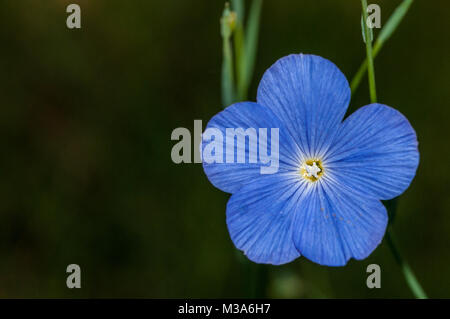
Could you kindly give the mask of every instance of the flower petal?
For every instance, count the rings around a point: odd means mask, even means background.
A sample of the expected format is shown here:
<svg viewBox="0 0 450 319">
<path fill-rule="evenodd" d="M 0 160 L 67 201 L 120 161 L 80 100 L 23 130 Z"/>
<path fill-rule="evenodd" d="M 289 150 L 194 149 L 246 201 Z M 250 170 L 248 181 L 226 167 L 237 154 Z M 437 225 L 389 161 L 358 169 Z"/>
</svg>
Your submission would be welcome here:
<svg viewBox="0 0 450 319">
<path fill-rule="evenodd" d="M 273 264 L 277 265 L 287 263 L 300 256 L 293 242 L 292 231 L 292 224 L 294 213 L 301 195 L 304 190 L 304 186 L 295 174 L 281 173 L 262 177 L 256 182 L 245 186 L 236 193 L 232 195 L 227 205 L 227 223 L 231 239 L 237 248 L 243 251 L 248 258 L 255 262 Z"/>
<path fill-rule="evenodd" d="M 384 200 L 393 198 L 404 192 L 410 184 L 415 175 L 419 160 L 418 144 L 416 135 L 414 130 L 406 118 L 398 111 L 385 105 L 377 104 L 372 104 L 361 108 L 345 120 L 325 160 L 330 172 L 331 177 L 351 187 L 368 196 Z"/>
<path fill-rule="evenodd" d="M 365 258 L 378 246 L 384 235 L 388 220 L 386 210 L 379 200 L 364 197 L 359 193 L 347 187 L 331 183 L 318 183 L 310 192 L 304 195 L 300 206 L 295 215 L 293 226 L 293 238 L 296 246 L 302 255 L 314 262 L 328 266 L 344 266 L 351 257 L 359 260 Z"/>
<path fill-rule="evenodd" d="M 211 183 L 216 187 L 226 192 L 234 193 L 247 183 L 253 182 L 264 174 L 272 174 L 276 172 L 296 169 L 300 160 L 295 158 L 297 146 L 289 135 L 281 122 L 270 109 L 251 102 L 243 102 L 234 104 L 217 114 L 210 120 L 203 135 L 202 148 L 204 170 Z M 233 129 L 237 136 L 232 139 L 230 134 L 230 141 L 234 143 L 228 149 L 227 129 Z M 217 139 L 214 132 L 220 135 L 217 149 L 210 152 L 212 143 Z M 249 141 L 253 138 L 246 135 L 248 129 L 257 134 L 253 144 Z M 267 151 L 269 163 L 264 163 L 261 159 L 261 153 Z M 260 129 L 266 129 L 267 143 L 263 141 Z M 244 162 L 238 162 L 238 154 L 245 154 Z M 272 133 L 272 129 L 277 129 L 278 135 L 278 142 Z M 271 167 L 274 172 L 263 171 L 260 167 Z M 245 141 L 244 145 L 238 142 L 240 138 Z M 232 155 L 227 162 L 227 153 Z M 211 129 L 214 134 L 207 136 Z M 277 150 L 271 148 L 275 146 L 280 148 Z M 213 161 L 216 154 L 218 161 Z M 257 159 L 250 162 L 250 158 Z"/>
<path fill-rule="evenodd" d="M 257 95 L 257 102 L 271 109 L 283 122 L 296 141 L 298 141 L 303 153 L 308 157 L 321 156 L 328 146 L 332 137 L 341 123 L 347 109 L 350 99 L 350 88 L 347 80 L 341 71 L 330 61 L 319 56 L 298 54 L 284 57 L 280 59 L 265 72 L 259 85 Z"/>
</svg>

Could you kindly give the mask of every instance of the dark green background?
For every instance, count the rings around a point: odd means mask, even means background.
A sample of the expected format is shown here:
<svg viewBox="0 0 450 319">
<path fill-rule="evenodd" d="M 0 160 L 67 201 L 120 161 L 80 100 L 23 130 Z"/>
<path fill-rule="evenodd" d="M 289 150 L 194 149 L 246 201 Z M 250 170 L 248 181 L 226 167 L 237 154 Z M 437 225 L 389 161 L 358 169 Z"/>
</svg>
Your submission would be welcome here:
<svg viewBox="0 0 450 319">
<path fill-rule="evenodd" d="M 193 128 L 193 119 L 202 119 L 205 124 L 220 108 L 221 43 L 219 21 L 223 7 L 223 1 L 63 0 L 0 0 L 0 102 L 0 297 L 237 297 L 258 296 L 281 297 L 412 297 L 400 270 L 384 241 L 366 261 L 352 261 L 344 268 L 321 267 L 302 258 L 284 266 L 261 266 L 245 262 L 230 240 L 225 223 L 225 207 L 228 197 L 209 183 L 199 164 L 173 164 L 170 157 L 172 130 L 177 127 Z M 450 25 L 448 1 L 416 0 L 401 25 L 377 57 L 375 65 L 379 101 L 398 109 L 409 118 L 418 135 L 421 160 L 415 180 L 401 198 L 394 228 L 401 248 L 430 297 L 450 297 L 450 206 L 449 133 L 450 69 L 448 32 Z M 330 59 L 351 79 L 365 55 L 360 28 L 360 0 L 270 1 L 264 0 L 258 55 L 249 99 L 254 100 L 256 88 L 263 71 L 279 58 L 291 53 L 313 53 Z M 66 29 L 66 6 L 73 2 L 80 4 L 82 11 L 82 30 Z M 67 264 L 78 263 L 82 270 L 82 289 L 69 290 L 65 285 Z M 380 264 L 382 271 L 382 289 L 366 288 L 366 266 L 372 263 Z M 353 109 L 369 103 L 366 77 L 350 105 Z M 383 23 L 401 1 L 379 1 Z"/>
</svg>

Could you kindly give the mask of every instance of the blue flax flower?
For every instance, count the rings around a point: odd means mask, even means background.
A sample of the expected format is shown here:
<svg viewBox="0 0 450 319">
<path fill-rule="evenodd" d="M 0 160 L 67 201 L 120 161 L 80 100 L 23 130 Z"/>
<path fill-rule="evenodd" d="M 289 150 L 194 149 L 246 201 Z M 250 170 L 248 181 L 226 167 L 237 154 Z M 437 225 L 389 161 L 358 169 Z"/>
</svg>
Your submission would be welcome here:
<svg viewBox="0 0 450 319">
<path fill-rule="evenodd" d="M 406 190 L 414 177 L 419 161 L 418 144 L 415 132 L 406 118 L 396 110 L 383 104 L 372 104 L 362 107 L 344 120 L 344 116 L 350 100 L 350 88 L 344 75 L 332 62 L 319 56 L 298 54 L 281 58 L 265 72 L 257 90 L 257 102 L 244 102 L 231 105 L 213 117 L 207 126 L 226 134 L 226 128 L 279 128 L 279 170 L 272 174 L 261 174 L 260 168 L 263 163 L 229 163 L 225 161 L 225 145 L 223 151 L 223 160 L 211 163 L 203 162 L 204 171 L 212 184 L 223 191 L 232 194 L 226 209 L 226 221 L 232 241 L 251 260 L 258 263 L 283 264 L 291 261 L 302 255 L 315 263 L 331 266 L 343 266 L 351 258 L 364 259 L 378 246 L 384 235 L 388 221 L 387 212 L 380 200 L 386 200 L 396 197 Z M 247 142 L 244 149 L 249 158 L 256 150 L 250 149 Z M 203 153 L 206 146 L 203 138 Z"/>
</svg>

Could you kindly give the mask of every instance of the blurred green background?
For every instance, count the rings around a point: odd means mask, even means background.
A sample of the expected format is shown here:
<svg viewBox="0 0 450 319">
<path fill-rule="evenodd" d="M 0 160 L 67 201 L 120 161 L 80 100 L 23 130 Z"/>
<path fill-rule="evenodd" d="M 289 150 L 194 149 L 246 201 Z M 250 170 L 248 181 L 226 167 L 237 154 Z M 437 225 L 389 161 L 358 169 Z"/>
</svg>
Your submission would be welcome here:
<svg viewBox="0 0 450 319">
<path fill-rule="evenodd" d="M 0 143 L 2 151 L 0 158 L 0 297 L 279 297 L 302 298 L 330 297 L 345 298 L 405 298 L 412 297 L 401 272 L 384 241 L 367 260 L 353 261 L 343 268 L 322 267 L 302 258 L 282 267 L 249 264 L 232 245 L 225 223 L 225 207 L 228 196 L 209 184 L 200 164 L 174 164 L 171 160 L 171 131 L 178 126 L 193 129 L 193 119 L 202 119 L 204 124 L 221 109 L 220 94 L 221 44 L 219 21 L 224 1 L 64 0 L 0 0 Z M 394 227 L 401 249 L 430 297 L 450 297 L 450 214 L 449 123 L 450 81 L 449 2 L 442 0 L 428 1 L 416 0 L 401 25 L 377 57 L 375 65 L 379 101 L 397 108 L 408 117 L 418 134 L 421 161 L 415 180 L 401 198 Z M 264 71 L 279 58 L 291 53 L 313 53 L 330 59 L 351 79 L 365 56 L 360 27 L 360 0 L 334 0 L 309 1 L 265 1 L 263 6 L 257 62 L 249 97 L 254 100 L 257 85 Z M 82 29 L 70 31 L 66 26 L 66 6 L 74 1 L 82 7 Z M 382 272 L 382 289 L 366 288 L 366 266 L 372 263 L 380 264 Z M 66 288 L 66 266 L 72 263 L 80 264 L 82 273 L 82 289 Z M 366 77 L 351 103 L 352 110 L 369 102 Z M 380 0 L 382 24 L 401 0 Z"/>
</svg>

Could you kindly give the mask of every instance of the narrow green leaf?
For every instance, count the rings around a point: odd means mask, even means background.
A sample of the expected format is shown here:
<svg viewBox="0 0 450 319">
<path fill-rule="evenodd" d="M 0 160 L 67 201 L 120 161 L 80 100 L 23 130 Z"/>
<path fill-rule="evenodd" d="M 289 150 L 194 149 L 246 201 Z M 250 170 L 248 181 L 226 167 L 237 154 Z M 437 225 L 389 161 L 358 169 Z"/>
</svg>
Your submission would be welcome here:
<svg viewBox="0 0 450 319">
<path fill-rule="evenodd" d="M 259 30 L 261 10 L 262 8 L 262 0 L 253 0 L 251 6 L 247 23 L 245 35 L 246 42 L 245 43 L 245 54 L 244 89 L 245 95 L 247 95 L 248 88 L 252 79 L 253 75 L 258 43 Z"/>
<path fill-rule="evenodd" d="M 398 249 L 393 233 L 391 223 L 386 234 L 386 240 L 396 260 L 402 269 L 405 279 L 416 298 L 426 299 L 427 297 L 424 291 L 406 260 L 402 257 Z M 366 41 L 366 62 L 368 73 L 369 86 L 371 101 L 371 103 L 376 103 L 376 97 L 375 76 L 373 62 L 373 58 L 372 45 L 371 41 Z M 407 11 L 399 10 L 401 11 L 396 10 L 391 18 L 393 22 L 387 25 L 387 31 L 378 37 L 380 47 L 386 39 L 388 39 L 399 23 L 399 22 Z M 397 204 L 397 199 L 393 199 L 387 203 L 390 218 L 394 218 Z M 367 0 L 361 0 L 364 20 L 367 21 Z M 363 28 L 366 40 L 370 37 L 367 24 L 363 22 Z M 407 1 L 405 0 L 403 4 Z"/>
<path fill-rule="evenodd" d="M 380 32 L 375 45 L 381 46 L 385 41 L 389 39 L 400 23 L 406 14 L 413 1 L 414 0 L 404 0 L 395 10 Z M 375 51 L 375 46 L 374 48 Z"/>
<path fill-rule="evenodd" d="M 232 11 L 236 12 L 237 18 L 237 20 L 243 22 L 244 20 L 245 13 L 245 9 L 244 0 L 231 0 L 231 7 Z"/>
<path fill-rule="evenodd" d="M 233 58 L 231 40 L 231 36 L 235 26 L 236 17 L 234 12 L 230 11 L 229 5 L 230 4 L 226 3 L 222 16 L 221 21 L 221 34 L 223 41 L 223 49 L 222 72 L 221 86 L 222 90 L 222 100 L 223 108 L 231 104 L 235 101 L 235 88 L 234 81 L 233 62 Z"/>
<path fill-rule="evenodd" d="M 366 42 L 366 38 L 365 36 L 363 24 L 364 22 L 363 16 L 361 14 L 361 27 L 362 37 L 365 44 Z M 370 42 L 373 42 L 373 29 L 371 28 L 369 28 L 370 34 Z"/>
<path fill-rule="evenodd" d="M 384 26 L 381 30 L 374 44 L 373 51 L 373 58 L 375 58 L 382 47 L 386 41 L 390 38 L 393 33 L 397 28 L 409 9 L 413 1 L 414 0 L 403 0 L 403 2 L 397 7 Z M 361 81 L 363 76 L 367 69 L 367 59 L 365 59 L 359 68 L 357 72 L 351 82 L 351 87 L 352 95 L 357 89 Z"/>
<path fill-rule="evenodd" d="M 367 25 L 367 0 L 361 0 L 362 6 L 363 15 L 363 19 L 365 23 L 362 24 L 365 36 L 365 39 L 369 39 L 369 41 L 366 41 L 366 56 L 368 68 L 368 79 L 369 85 L 370 99 L 371 103 L 376 103 L 377 101 L 376 89 L 375 76 L 373 61 L 372 50 L 372 43 L 370 40 L 370 33 L 369 29 L 370 29 Z"/>
<path fill-rule="evenodd" d="M 395 237 L 391 226 L 388 230 L 386 233 L 386 240 L 388 244 L 395 259 L 401 268 L 404 275 L 406 281 L 409 287 L 416 298 L 421 299 L 426 299 L 428 298 L 426 294 L 413 272 L 406 260 L 401 255 L 397 245 Z"/>
</svg>

